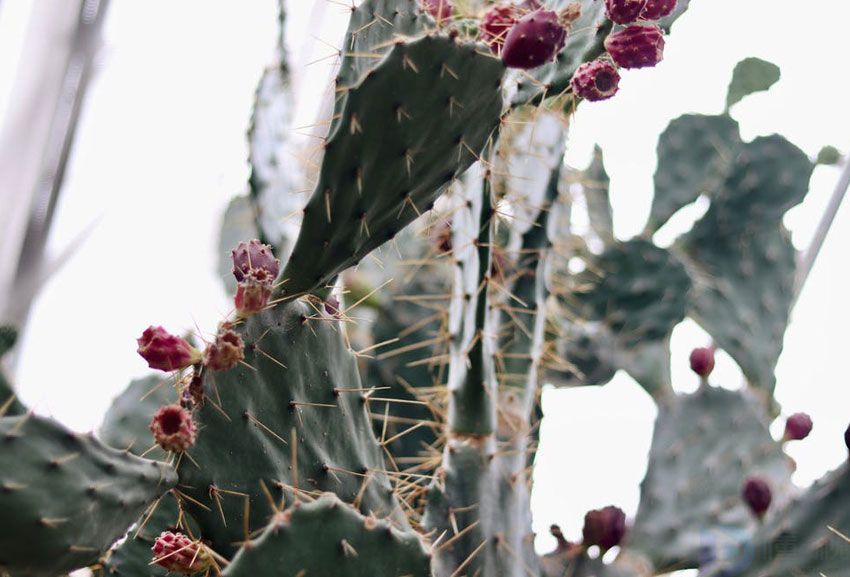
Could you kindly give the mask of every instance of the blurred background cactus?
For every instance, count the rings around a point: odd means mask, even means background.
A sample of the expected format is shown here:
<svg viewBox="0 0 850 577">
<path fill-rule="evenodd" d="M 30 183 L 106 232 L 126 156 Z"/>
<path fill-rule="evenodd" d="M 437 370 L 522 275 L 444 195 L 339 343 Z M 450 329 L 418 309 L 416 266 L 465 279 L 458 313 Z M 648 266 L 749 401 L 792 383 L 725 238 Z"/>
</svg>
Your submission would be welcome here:
<svg viewBox="0 0 850 577">
<path fill-rule="evenodd" d="M 847 166 L 812 247 L 798 255 L 785 224 L 786 213 L 805 199 L 816 164 L 844 162 L 837 150 L 825 147 L 814 159 L 779 134 L 745 139 L 730 111 L 740 101 L 777 83 L 781 72 L 771 62 L 749 57 L 733 69 L 722 114 L 687 114 L 671 121 L 659 138 L 651 208 L 644 230 L 627 240 L 616 235 L 604 150 L 597 146 L 587 169 L 565 163 L 569 129 L 576 112 L 628 89 L 620 76 L 658 64 L 688 0 L 535 1 L 366 0 L 351 7 L 332 90 L 322 105 L 316 147 L 304 152 L 293 141 L 293 80 L 285 39 L 286 5 L 280 1 L 274 61 L 259 78 L 248 136 L 251 171 L 247 194 L 233 198 L 221 223 L 218 266 L 233 307 L 216 325 L 180 337 L 157 324 L 139 328 L 138 353 L 156 373 L 133 382 L 113 403 L 96 434 L 79 434 L 21 404 L 9 379 L 0 373 L 0 574 L 11 577 L 64 575 L 77 570 L 124 576 L 180 574 L 472 577 L 649 576 L 694 569 L 702 576 L 850 576 L 850 473 L 847 461 L 805 491 L 791 482 L 796 463 L 784 452 L 789 443 L 802 443 L 817 424 L 804 412 L 786 417 L 775 398 L 776 368 L 793 308 L 847 186 Z M 531 490 L 544 417 L 542 387 L 571 388 L 606 385 L 621 370 L 634 378 L 658 409 L 638 510 L 630 519 L 616 501 L 585 513 L 580 535 L 552 525 L 553 552 L 536 545 Z M 711 339 L 683 360 L 671 354 L 672 331 L 687 318 L 697 322 Z M 715 358 L 722 350 L 740 367 L 746 383 L 737 389 L 716 379 Z M 664 225 L 697 203 L 705 210 L 673 240 L 663 241 Z M 692 393 L 674 387 L 672 364 L 688 362 L 701 383 Z M 17 332 L 11 325 L 0 330 L 0 356 L 13 350 Z M 575 476 L 594 471 L 594 462 L 575 462 Z M 26 310 L 5 317 L 22 325 Z"/>
</svg>

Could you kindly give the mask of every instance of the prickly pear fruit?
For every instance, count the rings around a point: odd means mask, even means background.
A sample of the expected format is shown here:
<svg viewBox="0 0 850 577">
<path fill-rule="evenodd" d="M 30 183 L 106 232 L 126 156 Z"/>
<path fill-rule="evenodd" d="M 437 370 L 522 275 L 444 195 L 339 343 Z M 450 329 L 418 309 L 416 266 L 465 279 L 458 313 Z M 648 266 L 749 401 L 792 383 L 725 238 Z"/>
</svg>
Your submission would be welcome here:
<svg viewBox="0 0 850 577">
<path fill-rule="evenodd" d="M 602 60 L 596 60 L 581 65 L 576 71 L 571 81 L 573 92 L 579 97 L 591 101 L 601 101 L 612 97 L 617 93 L 620 76 L 616 68 L 609 62 Z"/>
<path fill-rule="evenodd" d="M 451 0 L 421 0 L 421 4 L 422 8 L 438 21 L 444 20 L 451 17 L 453 10 L 453 6 Z"/>
<path fill-rule="evenodd" d="M 489 46 L 491 51 L 495 54 L 499 54 L 509 31 L 519 19 L 521 15 L 518 7 L 511 4 L 502 4 L 492 6 L 483 16 L 479 28 L 479 35 L 481 40 Z"/>
<path fill-rule="evenodd" d="M 175 533 L 166 530 L 157 537 L 151 549 L 154 555 L 153 562 L 171 572 L 186 575 L 190 575 L 201 572 L 206 572 L 214 568 L 213 559 L 204 546 L 179 532 Z"/>
<path fill-rule="evenodd" d="M 760 519 L 763 518 L 770 506 L 772 499 L 772 492 L 770 486 L 766 480 L 760 477 L 753 476 L 746 479 L 742 492 L 743 499 L 755 516 Z"/>
<path fill-rule="evenodd" d="M 204 365 L 208 368 L 212 370 L 222 371 L 231 369 L 244 359 L 244 343 L 240 335 L 233 330 L 231 323 L 222 323 L 216 336 L 214 341 L 207 346 L 204 355 Z"/>
<path fill-rule="evenodd" d="M 335 318 L 339 318 L 340 314 L 340 304 L 338 299 L 331 294 L 324 302 L 324 308 L 326 313 L 331 316 Z"/>
<path fill-rule="evenodd" d="M 252 315 L 261 311 L 267 306 L 272 295 L 272 283 L 261 268 L 260 270 L 251 271 L 237 286 L 237 290 L 234 300 L 235 307 L 238 314 L 244 317 Z"/>
<path fill-rule="evenodd" d="M 619 544 L 625 535 L 626 529 L 624 512 L 616 506 L 608 506 L 598 510 L 591 510 L 585 515 L 583 531 L 583 546 L 588 547 L 595 545 L 605 551 Z"/>
<path fill-rule="evenodd" d="M 165 450 L 175 452 L 183 452 L 195 444 L 197 429 L 190 412 L 177 404 L 163 406 L 157 410 L 149 426 L 157 444 Z"/>
<path fill-rule="evenodd" d="M 677 0 L 646 0 L 644 7 L 640 15 L 640 19 L 651 21 L 658 20 L 671 14 L 675 9 L 677 5 Z"/>
<path fill-rule="evenodd" d="M 803 440 L 809 435 L 813 427 L 813 423 L 811 418 L 808 414 L 800 412 L 789 416 L 786 422 L 784 437 L 784 441 L 795 440 Z"/>
<path fill-rule="evenodd" d="M 605 0 L 605 8 L 607 17 L 612 21 L 618 24 L 628 24 L 637 21 L 645 7 L 647 0 Z"/>
<path fill-rule="evenodd" d="M 165 371 L 172 371 L 182 369 L 199 362 L 202 358 L 201 353 L 184 339 L 169 333 L 161 326 L 149 326 L 137 340 L 138 346 L 137 351 L 147 362 L 150 368 Z"/>
<path fill-rule="evenodd" d="M 715 365 L 714 350 L 708 347 L 696 348 L 691 352 L 689 359 L 691 368 L 696 374 L 705 379 L 710 375 Z"/>
<path fill-rule="evenodd" d="M 605 48 L 618 66 L 628 69 L 651 67 L 662 61 L 665 42 L 660 28 L 654 25 L 650 26 L 633 25 L 611 34 L 605 40 Z"/>
<path fill-rule="evenodd" d="M 233 265 L 232 271 L 237 282 L 242 282 L 251 271 L 264 271 L 259 277 L 273 282 L 279 274 L 280 261 L 275 258 L 271 247 L 255 239 L 248 242 L 240 242 L 231 254 Z"/>
<path fill-rule="evenodd" d="M 523 69 L 529 69 L 534 68 L 552 60 L 565 45 L 566 37 L 566 30 L 559 21 L 559 17 L 554 11 L 544 10 L 536 10 L 520 18 L 508 32 L 501 53 L 501 59 L 507 67 Z"/>
</svg>

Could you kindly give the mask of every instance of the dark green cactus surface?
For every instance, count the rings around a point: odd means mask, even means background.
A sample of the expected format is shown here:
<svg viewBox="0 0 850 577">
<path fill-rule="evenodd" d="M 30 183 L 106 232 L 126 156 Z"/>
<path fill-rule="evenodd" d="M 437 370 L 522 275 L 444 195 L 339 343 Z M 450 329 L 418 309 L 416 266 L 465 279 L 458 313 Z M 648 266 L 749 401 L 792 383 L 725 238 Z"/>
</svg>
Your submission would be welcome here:
<svg viewBox="0 0 850 577">
<path fill-rule="evenodd" d="M 381 450 L 373 434 L 354 357 L 345 346 L 338 322 L 307 303 L 299 301 L 281 305 L 249 318 L 237 328 L 245 343 L 245 363 L 228 371 L 205 374 L 206 402 L 194 413 L 200 430 L 197 443 L 180 462 L 180 490 L 192 497 L 185 504 L 216 551 L 228 557 L 235 552 L 234 545 L 246 539 L 245 526 L 251 531 L 264 527 L 272 513 L 266 491 L 277 501 L 291 502 L 297 493 L 335 492 L 346 502 L 356 502 L 363 512 L 389 518 L 403 528 L 407 524 L 384 468 Z"/>
<path fill-rule="evenodd" d="M 430 577 L 430 556 L 420 536 L 411 530 L 401 531 L 386 521 L 364 516 L 332 494 L 323 494 L 314 501 L 295 503 L 285 511 L 276 513 L 261 535 L 241 549 L 223 573 L 224 577 L 254 577 L 260 575 L 274 575 L 280 577 L 334 576 L 341 577 Z"/>
<path fill-rule="evenodd" d="M 95 563 L 101 554 L 113 544 L 154 500 L 177 483 L 177 475 L 171 466 L 106 447 L 90 435 L 75 434 L 54 421 L 32 415 L 0 418 L 0 519 L 0 568 L 16 576 L 35 575 L 50 576 Z"/>
<path fill-rule="evenodd" d="M 98 431 L 98 436 L 101 441 L 114 448 L 127 451 L 140 456 L 144 453 L 146 457 L 154 459 L 163 459 L 166 453 L 155 445 L 149 427 L 153 415 L 161 406 L 173 403 L 177 401 L 173 383 L 166 377 L 158 375 L 151 376 L 133 380 L 130 384 L 113 402 L 108 410 Z"/>
</svg>

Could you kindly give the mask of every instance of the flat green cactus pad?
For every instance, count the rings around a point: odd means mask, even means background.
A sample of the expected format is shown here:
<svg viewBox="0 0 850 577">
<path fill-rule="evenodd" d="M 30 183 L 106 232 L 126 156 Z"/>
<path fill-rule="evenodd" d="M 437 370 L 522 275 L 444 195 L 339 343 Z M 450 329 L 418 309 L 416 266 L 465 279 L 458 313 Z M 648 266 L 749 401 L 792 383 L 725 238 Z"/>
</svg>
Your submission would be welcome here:
<svg viewBox="0 0 850 577">
<path fill-rule="evenodd" d="M 36 575 L 52 576 L 92 564 L 113 544 L 154 500 L 177 483 L 177 475 L 171 466 L 141 458 L 105 446 L 90 435 L 75 434 L 52 420 L 32 415 L 0 418 L 0 519 L 0 569 L 17 576 Z"/>
<path fill-rule="evenodd" d="M 253 577 L 267 575 L 282 577 L 334 576 L 339 577 L 430 577 L 430 556 L 418 534 L 411 530 L 400 531 L 385 521 L 364 516 L 332 494 L 322 494 L 316 501 L 296 503 L 284 512 L 277 513 L 260 536 L 242 548 L 223 573 L 223 577 Z"/>
<path fill-rule="evenodd" d="M 306 302 L 294 301 L 251 317 L 237 327 L 245 343 L 245 363 L 228 371 L 205 374 L 206 403 L 194 413 L 199 429 L 197 443 L 180 462 L 181 490 L 190 497 L 185 506 L 200 525 L 202 537 L 209 540 L 216 551 L 228 557 L 235 552 L 234 546 L 245 539 L 246 526 L 250 532 L 264 527 L 273 511 L 268 500 L 292 502 L 296 493 L 336 492 L 345 502 L 357 502 L 362 512 L 390 518 L 401 527 L 407 522 L 395 497 L 367 412 L 355 359 L 344 344 L 340 324 Z"/>
<path fill-rule="evenodd" d="M 633 528 L 628 539 L 628 547 L 649 557 L 659 573 L 699 566 L 701 549 L 722 533 L 753 533 L 757 524 L 740 495 L 746 477 L 756 475 L 766 478 L 772 486 L 775 506 L 781 507 L 790 500 L 792 467 L 780 444 L 772 439 L 763 405 L 744 391 L 731 391 L 706 385 L 694 394 L 679 396 L 660 406 L 651 448 L 648 469 L 641 487 L 641 499 Z"/>
</svg>

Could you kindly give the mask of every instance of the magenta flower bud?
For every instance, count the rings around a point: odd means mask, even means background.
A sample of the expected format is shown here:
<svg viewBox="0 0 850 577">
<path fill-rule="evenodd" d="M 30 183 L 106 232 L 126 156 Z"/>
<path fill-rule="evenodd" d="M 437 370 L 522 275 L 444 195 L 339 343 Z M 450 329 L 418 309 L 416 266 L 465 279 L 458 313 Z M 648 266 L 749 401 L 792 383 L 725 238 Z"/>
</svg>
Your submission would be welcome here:
<svg viewBox="0 0 850 577">
<path fill-rule="evenodd" d="M 784 441 L 797 440 L 803 440 L 809 435 L 813 427 L 813 423 L 811 418 L 807 413 L 800 412 L 787 417 L 784 435 Z"/>
<path fill-rule="evenodd" d="M 705 379 L 711 374 L 715 365 L 714 350 L 705 346 L 704 348 L 695 348 L 691 353 L 689 359 L 691 369 L 698 375 Z"/>
<path fill-rule="evenodd" d="M 240 242 L 231 254 L 233 265 L 232 272 L 237 282 L 241 282 L 253 271 L 264 278 L 269 277 L 270 282 L 274 281 L 279 273 L 280 261 L 275 258 L 271 247 L 255 239 L 248 242 Z M 256 271 L 264 271 L 259 273 Z"/>
<path fill-rule="evenodd" d="M 149 426 L 157 444 L 166 451 L 183 452 L 195 444 L 197 429 L 190 412 L 178 404 L 164 406 L 157 410 Z"/>
<path fill-rule="evenodd" d="M 753 513 L 757 518 L 762 519 L 769 508 L 772 500 L 772 492 L 770 486 L 766 480 L 760 477 L 753 476 L 746 479 L 742 492 L 743 499 Z"/>
<path fill-rule="evenodd" d="M 261 269 L 260 271 L 255 271 L 245 276 L 243 281 L 239 282 L 237 286 L 237 290 L 234 300 L 235 307 L 238 314 L 243 317 L 252 315 L 261 311 L 268 305 L 272 295 L 272 284 L 270 280 L 261 278 L 257 278 L 256 273 L 264 273 Z"/>
<path fill-rule="evenodd" d="M 137 340 L 138 346 L 137 351 L 147 362 L 150 368 L 165 371 L 179 370 L 201 361 L 201 353 L 193 347 L 184 339 L 170 334 L 161 326 L 149 326 Z"/>
<path fill-rule="evenodd" d="M 565 44 L 567 31 L 560 22 L 558 16 L 555 12 L 547 10 L 537 10 L 527 14 L 518 20 L 508 32 L 501 53 L 501 59 L 507 67 L 522 69 L 531 69 L 553 60 Z"/>
<path fill-rule="evenodd" d="M 677 0 L 646 0 L 645 5 L 640 15 L 641 20 L 654 21 L 670 15 L 675 9 L 677 5 Z"/>
<path fill-rule="evenodd" d="M 479 28 L 479 35 L 481 40 L 488 45 L 491 51 L 495 54 L 499 54 L 509 31 L 516 23 L 520 17 L 520 11 L 515 5 L 509 4 L 493 5 L 483 16 Z"/>
<path fill-rule="evenodd" d="M 591 101 L 601 101 L 612 97 L 617 93 L 620 77 L 616 68 L 609 62 L 602 60 L 596 60 L 581 65 L 576 71 L 571 81 L 573 92 L 579 97 Z"/>
<path fill-rule="evenodd" d="M 656 26 L 647 26 L 633 25 L 611 34 L 607 37 L 604 44 L 606 49 L 616 64 L 622 68 L 630 69 L 652 67 L 662 61 L 665 42 L 661 29 Z"/>
<path fill-rule="evenodd" d="M 599 546 L 601 550 L 605 551 L 619 544 L 622 540 L 626 531 L 624 511 L 614 506 L 607 506 L 602 509 L 589 511 L 585 516 L 583 531 L 583 546 L 588 547 L 595 545 Z"/>
<path fill-rule="evenodd" d="M 244 359 L 244 343 L 240 335 L 233 330 L 230 323 L 223 323 L 220 327 L 213 343 L 209 344 L 206 349 L 204 355 L 204 365 L 211 370 L 224 371 L 231 369 Z"/>
<path fill-rule="evenodd" d="M 605 0 L 605 8 L 607 17 L 612 21 L 618 24 L 627 24 L 632 23 L 638 20 L 645 6 L 647 0 Z"/>
<path fill-rule="evenodd" d="M 169 531 L 164 531 L 157 537 L 152 548 L 153 556 L 153 562 L 171 572 L 186 575 L 190 575 L 201 572 L 207 572 L 214 568 L 215 564 L 211 555 L 203 545 L 191 539 L 179 532 L 173 533 Z"/>
<path fill-rule="evenodd" d="M 450 18 L 453 11 L 453 6 L 451 0 L 421 0 L 421 7 L 439 22 Z"/>
</svg>

